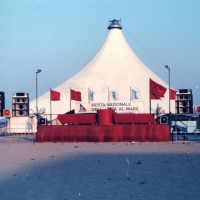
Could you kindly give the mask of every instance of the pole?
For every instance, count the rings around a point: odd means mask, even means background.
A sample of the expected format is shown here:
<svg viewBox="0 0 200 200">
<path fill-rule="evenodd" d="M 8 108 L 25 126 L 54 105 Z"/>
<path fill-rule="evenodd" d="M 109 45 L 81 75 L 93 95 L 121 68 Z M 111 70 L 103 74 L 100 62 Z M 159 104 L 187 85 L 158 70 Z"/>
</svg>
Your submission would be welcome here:
<svg viewBox="0 0 200 200">
<path fill-rule="evenodd" d="M 171 111 L 170 98 L 170 67 L 168 67 L 169 73 L 169 121 L 170 131 L 170 135 L 171 133 Z"/>
<path fill-rule="evenodd" d="M 70 88 L 70 112 L 71 110 L 71 86 Z"/>
<path fill-rule="evenodd" d="M 169 83 L 169 90 L 168 88 L 169 92 L 169 121 L 170 131 L 170 135 L 171 133 L 171 113 L 170 100 L 170 68 L 167 64 L 165 67 L 167 69 L 168 69 Z"/>
<path fill-rule="evenodd" d="M 51 87 L 50 89 L 50 125 L 52 125 L 52 108 L 51 95 Z"/>
<path fill-rule="evenodd" d="M 88 102 L 90 105 L 90 88 L 88 86 Z"/>
<path fill-rule="evenodd" d="M 169 115 L 171 113 L 170 102 L 170 68 L 167 64 L 165 67 L 168 71 L 168 77 L 169 81 L 168 79 L 169 83 L 169 90 L 168 88 L 169 92 Z"/>
<path fill-rule="evenodd" d="M 109 96 L 110 98 L 109 91 L 109 86 L 108 89 L 108 103 L 110 99 Z"/>
<path fill-rule="evenodd" d="M 36 73 L 36 114 L 38 114 L 38 98 L 37 85 L 37 71 Z"/>
<path fill-rule="evenodd" d="M 38 87 L 37 78 L 37 74 L 41 72 L 43 70 L 38 69 L 36 72 L 36 114 L 38 114 Z"/>
<path fill-rule="evenodd" d="M 151 115 L 151 96 L 150 83 L 150 78 L 149 81 L 149 101 L 150 113 Z"/>
</svg>

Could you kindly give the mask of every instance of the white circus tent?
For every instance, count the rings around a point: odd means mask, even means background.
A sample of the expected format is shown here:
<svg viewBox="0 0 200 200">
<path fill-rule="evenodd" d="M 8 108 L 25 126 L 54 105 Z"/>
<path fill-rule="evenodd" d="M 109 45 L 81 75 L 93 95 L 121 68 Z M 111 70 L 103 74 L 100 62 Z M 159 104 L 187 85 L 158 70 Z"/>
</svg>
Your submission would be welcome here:
<svg viewBox="0 0 200 200">
<path fill-rule="evenodd" d="M 60 85 L 53 89 L 61 94 L 61 101 L 52 101 L 52 114 L 63 114 L 75 109 L 75 113 L 84 112 L 89 113 L 94 112 L 98 109 L 110 108 L 114 108 L 117 113 L 150 113 L 150 79 L 167 88 L 165 95 L 161 100 L 151 100 L 151 107 L 153 112 L 156 108 L 158 104 L 167 114 L 169 110 L 169 96 L 168 85 L 147 67 L 135 54 L 126 41 L 121 30 L 122 28 L 118 20 L 112 20 L 108 28 L 109 30 L 107 37 L 100 49 L 96 54 L 82 69 L 69 79 Z M 50 114 L 50 92 L 48 92 L 38 98 L 39 108 L 45 108 L 47 114 Z M 81 101 L 70 100 L 70 88 L 81 93 Z M 171 99 L 171 112 L 175 113 L 175 101 Z M 35 110 L 36 104 L 36 100 L 33 100 L 30 104 L 30 108 Z"/>
</svg>

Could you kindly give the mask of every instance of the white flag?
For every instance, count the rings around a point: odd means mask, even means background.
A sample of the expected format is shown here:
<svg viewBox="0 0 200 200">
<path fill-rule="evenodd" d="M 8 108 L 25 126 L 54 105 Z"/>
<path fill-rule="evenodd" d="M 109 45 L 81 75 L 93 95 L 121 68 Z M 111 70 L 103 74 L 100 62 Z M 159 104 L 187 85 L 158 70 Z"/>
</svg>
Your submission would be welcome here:
<svg viewBox="0 0 200 200">
<path fill-rule="evenodd" d="M 139 99 L 139 91 L 137 91 L 133 89 L 131 89 L 131 100 L 138 99 Z"/>
<path fill-rule="evenodd" d="M 113 90 L 109 90 L 109 100 L 115 100 L 113 101 L 119 100 L 119 96 L 117 91 Z"/>
<path fill-rule="evenodd" d="M 94 98 L 95 92 L 91 90 L 89 90 L 89 101 L 94 101 Z"/>
</svg>

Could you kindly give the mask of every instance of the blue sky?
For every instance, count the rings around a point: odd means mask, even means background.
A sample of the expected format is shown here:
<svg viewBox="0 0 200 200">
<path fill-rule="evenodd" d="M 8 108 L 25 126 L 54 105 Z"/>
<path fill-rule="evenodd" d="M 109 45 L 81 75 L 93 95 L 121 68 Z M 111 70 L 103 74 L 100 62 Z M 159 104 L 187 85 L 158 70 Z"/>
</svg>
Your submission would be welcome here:
<svg viewBox="0 0 200 200">
<path fill-rule="evenodd" d="M 51 88 L 55 87 L 72 76 L 86 64 L 99 48 L 105 39 L 108 32 L 107 27 L 110 20 L 114 18 L 121 19 L 122 30 L 129 44 L 138 57 L 153 71 L 166 82 L 168 82 L 168 72 L 163 66 L 168 65 L 171 69 L 171 84 L 174 89 L 188 88 L 193 90 L 193 94 L 194 104 L 200 105 L 200 41 L 199 37 L 200 29 L 200 0 L 117 0 L 41 0 L 0 0 L 0 67 L 1 71 L 0 86 L 0 91 L 5 92 L 7 109 L 11 108 L 13 92 L 29 92 L 30 100 L 35 98 L 35 82 L 37 68 L 43 71 L 38 75 L 39 95 L 43 94 Z"/>
</svg>

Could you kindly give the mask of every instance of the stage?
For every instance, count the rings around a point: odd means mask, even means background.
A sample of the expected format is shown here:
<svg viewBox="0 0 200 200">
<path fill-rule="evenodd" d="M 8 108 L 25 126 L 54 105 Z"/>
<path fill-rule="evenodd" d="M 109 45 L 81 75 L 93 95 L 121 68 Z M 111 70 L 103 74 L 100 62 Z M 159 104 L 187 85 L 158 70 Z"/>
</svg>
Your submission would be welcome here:
<svg viewBox="0 0 200 200">
<path fill-rule="evenodd" d="M 170 142 L 170 129 L 168 124 L 117 124 L 115 125 L 44 125 L 38 126 L 38 131 L 36 137 L 36 142 L 134 142 Z"/>
</svg>

